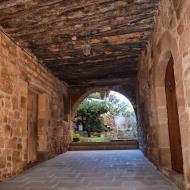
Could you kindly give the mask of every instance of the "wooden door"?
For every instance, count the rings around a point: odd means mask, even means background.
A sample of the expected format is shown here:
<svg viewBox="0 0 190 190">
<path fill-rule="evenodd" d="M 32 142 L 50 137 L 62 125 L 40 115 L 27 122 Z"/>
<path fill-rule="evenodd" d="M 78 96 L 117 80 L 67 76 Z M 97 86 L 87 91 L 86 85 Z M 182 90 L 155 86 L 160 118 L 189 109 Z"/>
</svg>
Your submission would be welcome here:
<svg viewBox="0 0 190 190">
<path fill-rule="evenodd" d="M 37 160 L 37 151 L 38 135 L 37 130 L 38 132 L 38 125 L 37 127 L 38 119 L 38 95 L 35 93 L 31 91 L 29 91 L 28 98 L 28 163 L 29 163 L 33 162 Z"/>
<path fill-rule="evenodd" d="M 175 65 L 174 64 L 172 56 L 167 66 L 166 74 L 165 79 L 165 83 L 166 99 L 167 103 L 168 123 L 169 135 L 170 143 L 171 155 L 172 169 L 180 173 L 183 173 L 183 161 L 182 152 L 181 139 L 179 121 L 178 111 L 177 107 L 176 90 L 173 65 Z"/>
</svg>

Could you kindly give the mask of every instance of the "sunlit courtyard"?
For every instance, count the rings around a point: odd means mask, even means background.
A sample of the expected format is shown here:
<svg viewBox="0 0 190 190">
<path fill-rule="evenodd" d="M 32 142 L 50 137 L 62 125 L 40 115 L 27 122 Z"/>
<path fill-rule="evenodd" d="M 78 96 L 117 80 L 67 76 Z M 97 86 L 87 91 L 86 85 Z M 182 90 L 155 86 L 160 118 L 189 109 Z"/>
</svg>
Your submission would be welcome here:
<svg viewBox="0 0 190 190">
<path fill-rule="evenodd" d="M 76 111 L 75 119 L 75 123 L 73 131 L 73 141 L 88 142 L 105 142 L 115 140 L 138 140 L 137 132 L 137 128 L 136 115 L 132 105 L 130 101 L 126 97 L 121 94 L 114 91 L 105 91 L 103 92 L 96 92 L 91 94 L 84 99 L 79 105 Z"/>
</svg>

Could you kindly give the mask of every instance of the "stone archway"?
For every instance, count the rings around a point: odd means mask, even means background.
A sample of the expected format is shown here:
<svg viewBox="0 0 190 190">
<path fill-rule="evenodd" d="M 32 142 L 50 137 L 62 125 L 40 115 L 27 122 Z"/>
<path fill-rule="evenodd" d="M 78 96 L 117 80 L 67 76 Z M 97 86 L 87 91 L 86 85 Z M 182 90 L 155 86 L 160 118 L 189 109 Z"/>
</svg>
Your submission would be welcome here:
<svg viewBox="0 0 190 190">
<path fill-rule="evenodd" d="M 73 118 L 75 111 L 80 103 L 86 98 L 84 97 L 86 97 L 94 92 L 108 91 L 112 90 L 117 92 L 121 94 L 127 98 L 131 103 L 134 109 L 134 110 L 136 114 L 136 100 L 132 97 L 126 92 L 127 90 L 120 86 L 118 87 L 119 86 L 114 86 L 112 87 L 101 87 L 91 88 L 81 89 L 83 90 L 79 89 L 78 89 L 72 93 L 71 94 L 71 114 Z"/>
<path fill-rule="evenodd" d="M 103 89 L 99 88 L 95 88 L 91 89 L 88 89 L 84 91 L 79 95 L 78 99 L 73 102 L 72 103 L 72 114 L 73 116 L 75 112 L 80 103 L 88 96 L 94 92 L 100 91 Z"/>
<path fill-rule="evenodd" d="M 130 112 L 129 116 L 127 113 L 126 115 L 120 114 L 116 115 L 112 114 L 106 112 L 106 114 L 102 114 L 104 119 L 105 125 L 108 125 L 108 129 L 112 130 L 112 133 L 110 134 L 113 139 L 118 140 L 133 140 L 137 142 L 138 136 L 137 120 L 137 116 L 136 111 L 134 106 L 134 102 L 131 102 L 129 98 L 121 92 L 122 90 L 121 88 L 120 90 L 106 87 L 107 88 L 94 88 L 88 89 L 80 95 L 76 101 L 72 104 L 72 106 L 73 129 L 77 132 L 83 131 L 83 129 L 78 130 L 78 126 L 76 126 L 76 118 L 78 117 L 77 113 L 77 109 L 82 102 L 86 100 L 86 98 L 94 93 L 100 93 L 101 98 L 102 97 L 106 97 L 106 101 L 112 102 L 112 98 L 108 98 L 113 96 L 113 97 L 117 98 L 118 105 L 121 109 L 121 111 L 123 107 L 127 105 L 126 109 Z M 82 132 L 81 135 L 83 135 Z"/>
<path fill-rule="evenodd" d="M 179 64 L 180 60 L 177 47 L 178 47 L 177 42 L 172 36 L 169 32 L 165 32 L 160 39 L 157 45 L 160 56 L 159 57 L 158 56 L 155 64 L 154 73 L 154 91 L 156 115 L 158 135 L 159 157 L 159 162 L 161 167 L 166 168 L 172 168 L 171 159 L 170 142 L 169 138 L 168 125 L 168 118 L 166 98 L 165 85 L 165 75 L 167 66 L 170 59 L 172 56 L 174 59 L 174 73 L 175 77 L 176 89 L 177 105 L 179 113 L 179 118 L 185 107 L 183 107 L 182 103 L 184 100 L 184 90 L 183 85 L 179 85 L 179 81 L 181 83 L 183 77 L 181 72 L 182 70 L 182 64 Z M 181 127 L 181 132 L 182 140 L 183 138 L 183 130 Z M 183 140 L 182 141 L 182 148 L 184 144 Z M 179 119 L 180 125 L 181 123 L 181 119 Z"/>
<path fill-rule="evenodd" d="M 157 125 L 158 137 L 159 159 L 159 164 L 163 167 L 167 167 L 171 168 L 171 163 L 170 148 L 169 141 L 168 124 L 167 113 L 166 102 L 165 87 L 164 83 L 165 79 L 165 75 L 167 64 L 170 58 L 171 54 L 168 50 L 164 55 L 162 59 L 158 63 L 155 68 L 154 79 L 154 89 L 155 107 L 156 121 Z"/>
</svg>

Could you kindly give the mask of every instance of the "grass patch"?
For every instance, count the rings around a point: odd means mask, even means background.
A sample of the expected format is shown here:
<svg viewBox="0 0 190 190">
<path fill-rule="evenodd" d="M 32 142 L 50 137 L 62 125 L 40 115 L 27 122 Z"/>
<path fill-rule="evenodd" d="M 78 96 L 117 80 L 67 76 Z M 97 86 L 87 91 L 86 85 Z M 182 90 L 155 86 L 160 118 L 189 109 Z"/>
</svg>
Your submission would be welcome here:
<svg viewBox="0 0 190 190">
<path fill-rule="evenodd" d="M 89 137 L 91 138 L 85 137 L 80 137 L 80 142 L 108 142 L 112 140 L 112 137 L 107 137 L 101 136 L 103 137 Z"/>
</svg>

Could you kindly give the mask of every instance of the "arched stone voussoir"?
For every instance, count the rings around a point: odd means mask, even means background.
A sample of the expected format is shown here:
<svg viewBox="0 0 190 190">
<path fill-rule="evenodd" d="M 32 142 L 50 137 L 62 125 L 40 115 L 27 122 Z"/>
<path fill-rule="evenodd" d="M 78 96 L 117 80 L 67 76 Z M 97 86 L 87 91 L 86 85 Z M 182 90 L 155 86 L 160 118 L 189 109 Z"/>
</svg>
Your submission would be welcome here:
<svg viewBox="0 0 190 190">
<path fill-rule="evenodd" d="M 81 89 L 80 88 L 74 89 L 71 90 L 71 104 L 72 116 L 74 116 L 76 110 L 79 105 L 86 97 L 95 92 L 103 92 L 110 91 L 112 90 L 117 92 L 121 94 L 127 98 L 131 103 L 134 109 L 136 109 L 136 94 L 133 94 L 136 92 L 128 92 L 128 89 L 123 86 L 113 86 L 109 87 L 105 86 L 107 87 L 96 87 Z"/>
<path fill-rule="evenodd" d="M 174 34 L 169 31 L 165 31 L 161 36 L 157 44 L 158 54 L 159 52 L 158 60 L 159 62 L 164 60 L 169 57 L 170 59 L 169 54 L 170 51 L 172 55 L 174 60 L 177 60 L 179 56 L 179 50 L 176 36 L 174 35 L 176 34 Z"/>
</svg>

